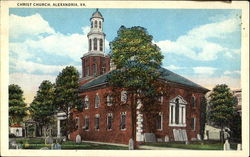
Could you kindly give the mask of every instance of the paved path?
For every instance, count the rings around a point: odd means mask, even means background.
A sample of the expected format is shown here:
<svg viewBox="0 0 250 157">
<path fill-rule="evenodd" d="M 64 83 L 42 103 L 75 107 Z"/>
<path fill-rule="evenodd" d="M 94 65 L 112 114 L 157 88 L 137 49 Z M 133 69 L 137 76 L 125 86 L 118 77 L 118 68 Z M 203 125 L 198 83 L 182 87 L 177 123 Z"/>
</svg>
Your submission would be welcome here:
<svg viewBox="0 0 250 157">
<path fill-rule="evenodd" d="M 153 150 L 189 150 L 187 149 L 173 148 L 169 147 L 163 147 L 149 146 L 148 146 L 143 145 L 139 146 L 139 149 Z"/>
</svg>

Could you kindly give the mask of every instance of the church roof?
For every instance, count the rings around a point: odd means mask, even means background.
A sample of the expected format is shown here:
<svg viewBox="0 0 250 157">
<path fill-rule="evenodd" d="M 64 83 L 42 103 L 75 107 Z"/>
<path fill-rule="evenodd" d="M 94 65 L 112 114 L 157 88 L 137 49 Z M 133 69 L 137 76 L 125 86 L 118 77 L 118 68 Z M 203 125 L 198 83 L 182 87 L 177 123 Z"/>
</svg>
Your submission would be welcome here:
<svg viewBox="0 0 250 157">
<path fill-rule="evenodd" d="M 103 17 L 101 13 L 100 13 L 98 9 L 96 9 L 96 10 L 92 15 L 91 19 L 94 18 L 99 18 L 103 19 Z"/>
<path fill-rule="evenodd" d="M 160 68 L 159 71 L 160 73 L 161 71 L 161 77 L 159 78 L 166 80 L 166 81 L 182 85 L 191 87 L 200 89 L 204 91 L 209 91 L 209 90 L 187 79 L 169 70 L 164 68 Z M 110 72 L 107 73 L 97 77 L 94 79 L 88 82 L 87 83 L 80 86 L 80 91 L 84 91 L 84 90 L 98 86 L 107 83 L 107 78 L 110 73 Z"/>
</svg>

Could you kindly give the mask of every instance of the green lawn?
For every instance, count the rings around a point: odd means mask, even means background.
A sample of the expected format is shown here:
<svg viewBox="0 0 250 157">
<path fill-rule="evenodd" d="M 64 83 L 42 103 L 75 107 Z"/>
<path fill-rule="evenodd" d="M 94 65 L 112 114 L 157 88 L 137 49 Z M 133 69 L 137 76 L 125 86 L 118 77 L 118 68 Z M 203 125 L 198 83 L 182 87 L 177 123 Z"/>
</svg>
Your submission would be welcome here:
<svg viewBox="0 0 250 157">
<path fill-rule="evenodd" d="M 80 143 L 76 143 L 72 141 L 66 141 L 61 144 L 62 149 L 69 150 L 82 149 L 84 150 L 89 149 L 93 149 L 98 150 L 96 149 L 103 150 L 127 150 L 128 148 L 129 147 L 117 146 L 101 144 L 85 143 L 86 142 Z M 22 144 L 22 148 L 25 149 L 39 149 L 44 147 L 51 148 L 51 145 L 49 144 L 45 145 L 44 143 L 44 139 L 32 138 L 28 139 L 16 139 L 16 142 Z"/>
<path fill-rule="evenodd" d="M 209 143 L 211 144 L 205 143 L 206 144 L 198 143 L 185 144 L 175 143 L 148 143 L 144 145 L 148 146 L 152 146 L 163 147 L 178 148 L 183 149 L 202 150 L 223 150 L 223 144 L 219 143 Z M 235 144 L 231 144 L 231 149 L 237 150 L 236 149 L 237 145 Z"/>
</svg>

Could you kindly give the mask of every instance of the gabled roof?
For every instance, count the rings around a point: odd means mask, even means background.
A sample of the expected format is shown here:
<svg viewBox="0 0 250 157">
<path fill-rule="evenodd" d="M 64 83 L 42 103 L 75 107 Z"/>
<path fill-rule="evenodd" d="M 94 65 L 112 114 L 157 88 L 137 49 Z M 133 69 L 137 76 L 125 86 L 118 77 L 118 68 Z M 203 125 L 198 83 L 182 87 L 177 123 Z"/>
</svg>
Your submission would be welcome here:
<svg viewBox="0 0 250 157">
<path fill-rule="evenodd" d="M 182 85 L 191 87 L 200 89 L 204 91 L 209 91 L 209 90 L 187 79 L 169 70 L 164 68 L 160 68 L 159 71 L 161 74 L 160 78 L 169 82 L 170 82 Z M 110 73 L 110 72 L 107 73 L 97 77 L 94 79 L 81 86 L 80 87 L 80 91 L 84 90 L 101 85 L 107 83 L 107 78 Z"/>
</svg>

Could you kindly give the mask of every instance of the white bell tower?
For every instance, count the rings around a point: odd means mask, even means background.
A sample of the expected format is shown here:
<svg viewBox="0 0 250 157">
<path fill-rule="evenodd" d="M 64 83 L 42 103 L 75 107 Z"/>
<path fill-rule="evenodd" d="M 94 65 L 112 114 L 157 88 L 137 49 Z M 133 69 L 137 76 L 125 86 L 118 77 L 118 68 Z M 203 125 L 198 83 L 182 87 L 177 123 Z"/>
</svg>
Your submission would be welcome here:
<svg viewBox="0 0 250 157">
<path fill-rule="evenodd" d="M 88 42 L 89 46 L 88 53 L 99 55 L 104 55 L 105 47 L 105 33 L 103 33 L 103 25 L 104 19 L 101 13 L 100 13 L 97 8 L 96 11 L 93 13 L 91 19 L 90 17 L 91 27 L 90 32 L 88 34 Z"/>
</svg>

